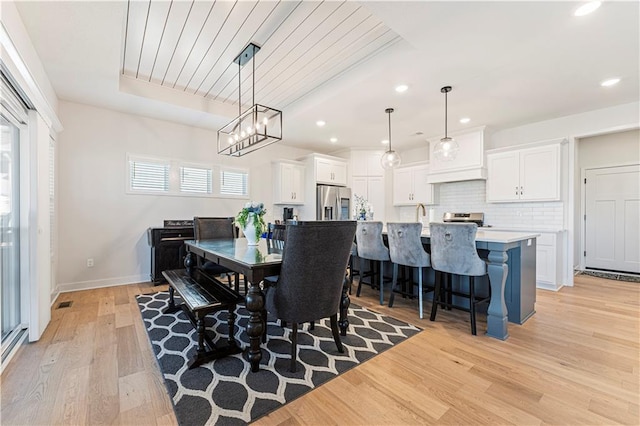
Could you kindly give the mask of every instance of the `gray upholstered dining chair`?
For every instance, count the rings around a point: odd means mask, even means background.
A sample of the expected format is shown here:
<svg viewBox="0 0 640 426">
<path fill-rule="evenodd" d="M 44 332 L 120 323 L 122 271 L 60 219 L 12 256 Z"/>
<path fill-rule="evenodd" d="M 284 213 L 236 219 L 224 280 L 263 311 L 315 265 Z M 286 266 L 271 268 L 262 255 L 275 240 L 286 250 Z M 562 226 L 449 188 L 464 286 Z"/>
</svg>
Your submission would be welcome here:
<svg viewBox="0 0 640 426">
<path fill-rule="evenodd" d="M 234 224 L 234 217 L 194 217 L 194 238 L 197 240 L 202 240 L 228 238 L 237 238 L 238 231 Z M 232 285 L 231 280 L 231 276 L 233 273 L 234 281 L 234 287 L 235 291 L 239 291 L 239 274 L 232 271 L 214 262 L 209 261 L 205 261 L 200 264 L 200 259 L 198 264 L 202 270 L 212 275 L 226 275 L 230 286 Z M 245 289 L 245 295 L 247 290 L 246 279 L 244 283 Z"/>
<path fill-rule="evenodd" d="M 423 269 L 427 267 L 431 266 L 430 255 L 424 249 L 421 242 L 422 224 L 417 222 L 415 223 L 387 223 L 387 232 L 389 247 L 390 259 L 393 264 L 393 275 L 391 292 L 389 302 L 389 307 L 393 307 L 394 297 L 394 292 L 396 285 L 399 265 L 407 266 L 418 269 L 418 287 L 419 309 L 419 317 L 423 319 Z"/>
<path fill-rule="evenodd" d="M 382 236 L 383 223 L 379 221 L 358 221 L 357 224 L 356 236 L 357 252 L 360 259 L 360 274 L 358 287 L 356 293 L 356 297 L 360 296 L 361 289 L 365 275 L 364 270 L 364 260 L 370 260 L 370 283 L 372 288 L 375 286 L 374 281 L 376 276 L 375 269 L 375 262 L 378 262 L 379 287 L 380 291 L 380 305 L 384 304 L 384 276 L 383 272 L 384 261 L 390 261 L 389 250 L 384 244 Z"/>
<path fill-rule="evenodd" d="M 302 221 L 286 225 L 286 243 L 283 251 L 281 270 L 276 284 L 266 289 L 266 309 L 279 319 L 291 325 L 291 371 L 296 371 L 297 347 L 297 329 L 299 324 L 329 317 L 333 337 L 340 353 L 344 351 L 339 334 L 337 319 L 341 301 L 346 269 L 357 224 L 353 221 Z"/>
<path fill-rule="evenodd" d="M 460 309 L 470 313 L 471 328 L 472 334 L 476 336 L 476 304 L 490 301 L 490 297 L 477 298 L 475 292 L 475 278 L 485 276 L 487 272 L 486 262 L 479 257 L 476 247 L 477 224 L 473 223 L 430 223 L 431 243 L 431 264 L 436 273 L 436 283 L 430 320 L 435 321 L 438 305 L 446 307 Z M 447 284 L 449 295 L 469 298 L 469 307 L 454 304 L 449 297 L 445 300 L 441 297 L 443 274 L 446 274 Z M 451 275 L 469 276 L 469 292 L 453 291 L 451 285 Z"/>
</svg>

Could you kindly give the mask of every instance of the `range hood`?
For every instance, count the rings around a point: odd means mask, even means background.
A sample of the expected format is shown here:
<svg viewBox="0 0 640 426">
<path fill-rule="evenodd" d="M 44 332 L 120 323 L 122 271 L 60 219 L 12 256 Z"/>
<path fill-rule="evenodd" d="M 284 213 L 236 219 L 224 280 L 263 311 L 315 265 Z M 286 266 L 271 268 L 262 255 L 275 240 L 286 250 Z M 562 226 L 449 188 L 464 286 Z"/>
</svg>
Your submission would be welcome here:
<svg viewBox="0 0 640 426">
<path fill-rule="evenodd" d="M 449 161 L 439 160 L 434 156 L 433 151 L 438 139 L 436 138 L 430 140 L 429 161 L 429 170 L 427 178 L 427 183 L 436 183 L 451 182 L 471 180 L 487 180 L 487 173 L 484 148 L 484 138 L 485 128 L 481 127 L 464 133 L 452 134 L 459 146 L 459 150 L 455 158 Z"/>
</svg>

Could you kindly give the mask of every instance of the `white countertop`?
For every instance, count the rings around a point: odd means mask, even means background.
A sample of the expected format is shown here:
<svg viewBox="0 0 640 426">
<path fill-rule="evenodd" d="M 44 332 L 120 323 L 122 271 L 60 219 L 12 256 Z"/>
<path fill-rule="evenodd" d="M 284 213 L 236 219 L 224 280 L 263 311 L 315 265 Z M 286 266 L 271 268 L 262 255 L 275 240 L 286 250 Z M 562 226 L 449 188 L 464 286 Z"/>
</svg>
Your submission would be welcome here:
<svg viewBox="0 0 640 426">
<path fill-rule="evenodd" d="M 541 234 L 533 232 L 496 231 L 492 230 L 490 231 L 478 230 L 476 236 L 476 241 L 483 242 L 506 243 L 516 242 L 534 238 L 537 238 Z M 421 236 L 426 237 L 430 237 L 430 231 L 428 227 L 423 228 Z"/>
</svg>

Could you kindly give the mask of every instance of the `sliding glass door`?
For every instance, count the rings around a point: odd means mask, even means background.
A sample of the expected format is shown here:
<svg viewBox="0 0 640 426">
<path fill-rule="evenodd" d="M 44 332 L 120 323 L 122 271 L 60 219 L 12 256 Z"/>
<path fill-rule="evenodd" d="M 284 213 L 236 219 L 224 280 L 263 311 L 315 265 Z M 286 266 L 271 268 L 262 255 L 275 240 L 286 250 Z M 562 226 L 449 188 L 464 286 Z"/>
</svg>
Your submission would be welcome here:
<svg viewBox="0 0 640 426">
<path fill-rule="evenodd" d="M 15 122 L 10 121 L 10 116 L 2 114 L 0 118 L 0 256 L 0 288 L 1 310 L 0 318 L 2 342 L 2 351 L 4 355 L 12 339 L 21 327 L 21 295 L 20 262 L 20 171 L 19 149 L 20 145 L 20 131 Z"/>
</svg>

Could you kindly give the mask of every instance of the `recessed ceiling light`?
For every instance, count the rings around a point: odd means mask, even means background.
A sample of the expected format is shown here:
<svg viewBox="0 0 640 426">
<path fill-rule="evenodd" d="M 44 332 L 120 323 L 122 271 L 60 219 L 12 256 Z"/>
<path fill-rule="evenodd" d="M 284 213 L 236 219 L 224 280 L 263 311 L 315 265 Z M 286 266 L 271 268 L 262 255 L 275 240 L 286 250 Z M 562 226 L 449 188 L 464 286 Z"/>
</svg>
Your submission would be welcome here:
<svg viewBox="0 0 640 426">
<path fill-rule="evenodd" d="M 579 7 L 574 11 L 574 16 L 580 17 L 583 16 L 587 15 L 593 12 L 600 7 L 601 3 L 601 1 L 591 1 L 587 3 L 586 3 Z"/>
<path fill-rule="evenodd" d="M 470 118 L 466 117 L 459 119 L 460 123 L 465 124 L 470 122 Z"/>
<path fill-rule="evenodd" d="M 395 89 L 397 92 L 402 93 L 408 90 L 408 86 L 403 84 L 402 85 L 398 85 Z"/>
<path fill-rule="evenodd" d="M 330 137 L 330 141 L 331 143 L 335 143 L 339 140 L 337 138 L 333 137 L 331 139 Z"/>
<path fill-rule="evenodd" d="M 322 120 L 318 120 L 316 123 L 317 126 L 321 127 L 325 126 L 326 122 Z"/>
<path fill-rule="evenodd" d="M 610 78 L 612 79 L 608 79 L 601 82 L 601 86 L 606 87 L 612 86 L 620 82 L 620 78 Z"/>
</svg>

